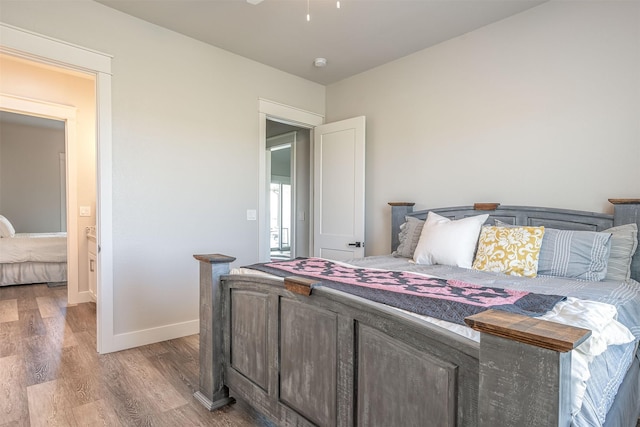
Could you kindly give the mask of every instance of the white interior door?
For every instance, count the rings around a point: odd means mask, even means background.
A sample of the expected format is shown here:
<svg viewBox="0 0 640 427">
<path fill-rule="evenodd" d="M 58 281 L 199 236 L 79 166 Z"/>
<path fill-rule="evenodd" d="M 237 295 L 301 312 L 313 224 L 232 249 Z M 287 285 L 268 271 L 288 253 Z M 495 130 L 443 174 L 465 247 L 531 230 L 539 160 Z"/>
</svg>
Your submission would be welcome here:
<svg viewBox="0 0 640 427">
<path fill-rule="evenodd" d="M 342 260 L 364 256 L 365 162 L 365 116 L 317 126 L 314 131 L 314 256 L 336 260 Z"/>
</svg>

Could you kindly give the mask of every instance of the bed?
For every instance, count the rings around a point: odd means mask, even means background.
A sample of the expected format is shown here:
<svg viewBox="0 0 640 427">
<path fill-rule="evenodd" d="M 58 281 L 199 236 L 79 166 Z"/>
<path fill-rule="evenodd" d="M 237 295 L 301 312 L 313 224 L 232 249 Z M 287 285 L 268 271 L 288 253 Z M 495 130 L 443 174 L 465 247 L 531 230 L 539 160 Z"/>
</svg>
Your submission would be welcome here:
<svg viewBox="0 0 640 427">
<path fill-rule="evenodd" d="M 414 211 L 411 203 L 392 203 L 392 255 L 354 260 L 325 269 L 327 260 L 295 260 L 286 265 L 253 265 L 259 274 L 241 269 L 230 275 L 233 257 L 218 254 L 194 256 L 200 263 L 200 385 L 195 397 L 210 410 L 232 402 L 234 396 L 246 401 L 280 425 L 569 426 L 636 426 L 640 412 L 640 370 L 637 350 L 640 328 L 640 257 L 636 250 L 640 200 L 612 199 L 614 215 L 569 210 L 490 204 Z M 352 269 L 369 283 L 352 288 L 372 287 L 381 276 L 396 276 L 406 291 L 430 287 L 433 280 L 473 285 L 477 299 L 504 293 L 497 308 L 482 306 L 469 312 L 451 303 L 445 311 L 456 311 L 447 322 L 424 314 L 409 313 L 403 308 L 347 289 L 342 282 Z M 488 248 L 494 233 L 517 234 L 524 230 L 537 234 L 536 278 L 495 272 Z M 473 265 L 456 266 L 457 251 L 467 234 L 441 240 L 422 239 L 425 227 L 437 236 L 429 215 L 438 223 L 464 228 L 472 221 L 478 229 L 473 248 Z M 519 291 L 530 301 L 558 297 L 551 310 L 519 306 L 512 310 L 506 300 Z M 453 241 L 454 261 L 425 262 L 421 257 L 443 256 L 432 247 L 443 248 Z M 527 274 L 529 254 L 515 265 Z M 586 254 L 581 239 L 592 239 Z M 421 222 L 424 227 L 419 232 L 410 225 Z M 586 271 L 575 266 L 587 263 Z M 453 323 L 462 316 L 463 325 Z"/>
<path fill-rule="evenodd" d="M 0 215 L 0 286 L 23 284 L 55 282 L 65 282 L 67 278 L 67 237 L 65 232 L 41 233 L 16 233 L 9 221 L 4 217 Z"/>
</svg>

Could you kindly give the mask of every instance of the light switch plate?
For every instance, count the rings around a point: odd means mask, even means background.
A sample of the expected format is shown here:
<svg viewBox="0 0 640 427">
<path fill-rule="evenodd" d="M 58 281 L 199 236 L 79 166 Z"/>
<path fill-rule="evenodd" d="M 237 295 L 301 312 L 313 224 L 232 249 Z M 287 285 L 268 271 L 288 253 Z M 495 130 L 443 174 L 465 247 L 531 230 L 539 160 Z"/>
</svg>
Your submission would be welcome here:
<svg viewBox="0 0 640 427">
<path fill-rule="evenodd" d="M 79 215 L 82 217 L 87 217 L 91 216 L 91 207 L 89 206 L 80 206 L 79 209 Z"/>
<path fill-rule="evenodd" d="M 251 221 L 255 221 L 257 218 L 257 211 L 254 209 L 248 209 L 247 212 L 247 220 Z"/>
</svg>

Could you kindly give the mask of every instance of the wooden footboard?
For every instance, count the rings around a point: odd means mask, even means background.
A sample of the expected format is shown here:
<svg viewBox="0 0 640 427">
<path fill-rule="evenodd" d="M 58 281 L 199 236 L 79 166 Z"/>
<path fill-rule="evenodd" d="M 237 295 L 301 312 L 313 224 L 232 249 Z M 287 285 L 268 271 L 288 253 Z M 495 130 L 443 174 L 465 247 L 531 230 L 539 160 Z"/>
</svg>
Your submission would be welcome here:
<svg viewBox="0 0 640 427">
<path fill-rule="evenodd" d="M 323 287 L 314 288 L 311 280 L 293 278 L 283 281 L 257 276 L 227 275 L 232 258 L 221 255 L 196 255 L 201 264 L 200 390 L 195 397 L 211 410 L 231 402 L 231 395 L 244 400 L 282 426 L 371 426 L 548 426 L 569 424 L 569 398 L 570 350 L 587 338 L 589 331 L 505 313 L 485 312 L 467 319 L 470 325 L 481 332 L 480 344 L 388 307 Z"/>
</svg>

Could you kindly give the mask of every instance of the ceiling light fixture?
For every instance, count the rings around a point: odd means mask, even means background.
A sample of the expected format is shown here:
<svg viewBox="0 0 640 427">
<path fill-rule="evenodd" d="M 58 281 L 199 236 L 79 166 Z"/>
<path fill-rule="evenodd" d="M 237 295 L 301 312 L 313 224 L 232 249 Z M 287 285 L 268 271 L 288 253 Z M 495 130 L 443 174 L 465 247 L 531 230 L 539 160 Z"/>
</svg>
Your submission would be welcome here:
<svg viewBox="0 0 640 427">
<path fill-rule="evenodd" d="M 310 22 L 311 18 L 310 17 L 310 0 L 307 0 L 307 9 L 306 18 L 307 22 Z M 341 6 L 340 0 L 337 0 L 336 3 L 336 8 L 340 10 Z M 249 2 L 257 1 L 259 2 L 263 0 L 246 0 Z"/>
<path fill-rule="evenodd" d="M 246 0 L 247 2 L 248 3 L 254 5 L 260 4 L 264 0 Z M 307 0 L 307 21 L 310 21 L 309 4 L 309 0 Z M 341 6 L 340 0 L 337 0 L 336 3 L 336 8 L 340 10 Z"/>
<path fill-rule="evenodd" d="M 314 60 L 314 66 L 320 68 L 325 67 L 327 64 L 327 59 L 325 58 L 319 57 Z"/>
</svg>

